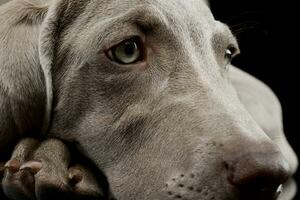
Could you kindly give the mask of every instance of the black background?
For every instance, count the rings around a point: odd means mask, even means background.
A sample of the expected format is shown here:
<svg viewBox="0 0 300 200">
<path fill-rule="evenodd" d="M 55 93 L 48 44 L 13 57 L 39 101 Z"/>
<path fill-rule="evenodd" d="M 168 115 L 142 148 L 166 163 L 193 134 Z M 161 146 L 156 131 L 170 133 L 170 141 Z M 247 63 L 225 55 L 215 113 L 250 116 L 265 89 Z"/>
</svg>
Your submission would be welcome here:
<svg viewBox="0 0 300 200">
<path fill-rule="evenodd" d="M 299 16 L 299 11 L 296 2 L 287 1 L 257 0 L 211 0 L 211 9 L 217 19 L 228 24 L 237 38 L 239 42 L 242 54 L 234 60 L 233 64 L 252 74 L 263 81 L 272 88 L 279 98 L 282 104 L 285 130 L 287 137 L 299 157 L 300 155 L 300 140 L 298 140 L 298 113 L 299 113 L 298 104 L 300 103 L 298 94 L 299 92 L 298 60 L 300 59 L 299 50 L 299 38 L 298 30 L 300 23 L 296 21 Z M 295 177 L 300 186 L 300 173 L 298 172 Z M 299 193 L 296 199 L 300 199 Z"/>
<path fill-rule="evenodd" d="M 298 29 L 300 25 L 298 21 L 300 9 L 296 1 L 256 0 L 211 0 L 211 8 L 216 18 L 228 24 L 237 37 L 239 42 L 242 54 L 234 60 L 234 64 L 262 80 L 272 88 L 278 96 L 282 104 L 283 108 L 285 130 L 287 137 L 297 154 L 300 156 L 300 140 L 298 140 L 298 116 L 299 110 L 298 105 L 300 102 L 298 94 L 299 90 L 298 60 L 300 59 L 299 50 L 300 46 L 298 37 L 300 37 Z M 298 172 L 295 177 L 300 186 L 300 173 Z M 296 199 L 300 199 L 299 193 Z"/>
</svg>

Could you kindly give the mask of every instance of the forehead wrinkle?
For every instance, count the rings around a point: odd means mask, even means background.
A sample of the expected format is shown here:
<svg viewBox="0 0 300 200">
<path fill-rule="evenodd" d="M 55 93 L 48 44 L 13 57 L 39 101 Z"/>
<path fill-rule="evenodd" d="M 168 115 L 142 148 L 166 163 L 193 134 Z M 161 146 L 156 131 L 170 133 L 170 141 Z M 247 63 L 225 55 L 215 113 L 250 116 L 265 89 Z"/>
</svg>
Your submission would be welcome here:
<svg viewBox="0 0 300 200">
<path fill-rule="evenodd" d="M 147 31 L 151 31 L 157 29 L 161 29 L 166 31 L 170 31 L 171 26 L 169 21 L 163 12 L 156 6 L 150 4 L 146 4 L 134 9 L 129 15 L 132 14 L 133 17 L 131 17 L 135 24 L 139 26 L 142 29 Z"/>
<path fill-rule="evenodd" d="M 105 8 L 103 13 L 103 11 L 99 13 L 99 8 L 96 6 L 92 7 L 92 13 L 89 13 L 90 17 L 88 18 L 98 18 L 98 22 L 105 20 L 110 21 L 113 19 L 119 22 L 123 21 L 124 23 L 137 25 L 143 31 L 147 30 L 150 31 L 155 29 L 159 29 L 164 31 L 168 30 L 169 32 L 171 28 L 170 21 L 166 16 L 166 13 L 162 7 L 157 3 L 153 2 L 149 2 L 145 0 L 140 0 L 135 2 L 131 0 L 124 0 L 118 7 L 114 6 L 115 2 L 113 0 L 100 5 L 101 9 Z"/>
<path fill-rule="evenodd" d="M 88 20 L 92 18 L 98 18 L 100 21 L 105 19 L 114 18 L 119 15 L 123 15 L 131 10 L 136 10 L 137 12 L 135 15 L 138 22 L 146 27 L 150 29 L 162 28 L 165 30 L 172 31 L 181 32 L 191 26 L 196 25 L 191 21 L 204 21 L 203 25 L 209 21 L 213 21 L 213 17 L 207 5 L 201 0 L 162 0 L 124 0 L 120 1 L 112 0 L 91 0 L 90 3 L 86 12 Z M 118 3 L 118 6 L 115 5 Z"/>
</svg>

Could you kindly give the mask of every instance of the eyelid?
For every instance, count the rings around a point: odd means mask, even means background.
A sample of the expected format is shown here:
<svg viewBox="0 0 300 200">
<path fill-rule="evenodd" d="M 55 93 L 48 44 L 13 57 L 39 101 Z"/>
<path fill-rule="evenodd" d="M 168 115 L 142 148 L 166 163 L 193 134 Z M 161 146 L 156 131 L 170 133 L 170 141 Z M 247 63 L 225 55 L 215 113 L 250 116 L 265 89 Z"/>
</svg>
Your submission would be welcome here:
<svg viewBox="0 0 300 200">
<path fill-rule="evenodd" d="M 232 54 L 231 57 L 233 58 L 240 54 L 240 50 L 237 44 L 235 43 L 231 43 L 231 45 L 230 43 L 226 49 L 230 50 Z"/>
<path fill-rule="evenodd" d="M 118 38 L 117 38 L 114 40 L 108 45 L 107 44 L 105 50 L 106 52 L 115 48 L 119 45 L 123 43 L 124 42 L 125 42 L 134 38 L 141 38 L 143 42 L 143 37 L 141 37 L 141 36 L 137 34 L 132 34 L 134 35 L 129 35 Z"/>
<path fill-rule="evenodd" d="M 240 54 L 240 51 L 239 44 L 236 37 L 230 32 L 227 36 L 223 36 L 227 38 L 227 41 L 226 39 L 228 46 L 227 44 L 227 49 L 231 49 L 233 52 L 233 57 L 234 57 L 239 54 Z"/>
<path fill-rule="evenodd" d="M 114 49 L 109 49 L 105 51 L 105 53 L 107 56 L 108 57 L 112 60 L 113 60 L 113 56 L 114 58 L 112 50 Z"/>
</svg>

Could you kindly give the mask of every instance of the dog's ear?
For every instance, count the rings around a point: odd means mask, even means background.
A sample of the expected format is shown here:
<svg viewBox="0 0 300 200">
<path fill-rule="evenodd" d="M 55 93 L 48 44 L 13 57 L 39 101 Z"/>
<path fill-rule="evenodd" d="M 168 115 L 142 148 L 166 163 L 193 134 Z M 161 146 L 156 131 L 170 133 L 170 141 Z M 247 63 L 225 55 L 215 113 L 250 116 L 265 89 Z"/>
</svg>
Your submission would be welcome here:
<svg viewBox="0 0 300 200">
<path fill-rule="evenodd" d="M 61 23 L 64 13 L 68 6 L 69 1 L 57 1 L 55 0 L 50 3 L 47 14 L 42 24 L 40 33 L 39 44 L 39 51 L 40 63 L 44 74 L 46 90 L 46 107 L 43 128 L 43 132 L 46 133 L 50 125 L 51 116 L 52 110 L 53 95 L 52 74 L 52 67 L 54 62 L 55 56 L 55 49 L 59 35 L 62 24 Z"/>
<path fill-rule="evenodd" d="M 44 112 L 41 112 L 45 104 L 45 98 L 43 74 L 40 68 L 37 48 L 38 44 L 39 28 L 47 11 L 47 7 L 41 2 L 33 0 L 21 1 L 22 0 L 10 1 L 0 6 L 0 96 L 0 152 L 1 156 L 8 156 L 17 140 L 25 134 L 32 136 L 38 136 L 41 128 Z"/>
<path fill-rule="evenodd" d="M 47 97 L 46 102 L 46 108 L 43 129 L 44 132 L 47 132 L 50 124 L 51 119 L 51 115 L 53 100 L 53 83 L 52 78 L 53 66 L 57 57 L 57 47 L 61 37 L 60 36 L 64 30 L 68 28 L 76 18 L 80 15 L 80 11 L 85 9 L 81 8 L 86 5 L 90 1 L 86 0 L 85 1 L 75 0 L 53 0 L 50 1 L 47 14 L 42 24 L 40 33 L 39 44 L 39 49 L 40 63 L 44 73 Z"/>
</svg>

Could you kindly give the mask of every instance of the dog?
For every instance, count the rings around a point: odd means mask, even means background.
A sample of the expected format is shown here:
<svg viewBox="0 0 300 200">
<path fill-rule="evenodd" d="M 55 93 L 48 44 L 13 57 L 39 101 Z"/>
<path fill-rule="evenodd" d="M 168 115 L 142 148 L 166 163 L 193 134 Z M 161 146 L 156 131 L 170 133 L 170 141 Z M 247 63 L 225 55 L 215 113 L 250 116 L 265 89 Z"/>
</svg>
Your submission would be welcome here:
<svg viewBox="0 0 300 200">
<path fill-rule="evenodd" d="M 69 166 L 72 155 L 60 140 L 77 143 L 76 147 L 94 163 L 105 174 L 113 197 L 106 198 L 150 200 L 185 199 L 191 200 L 226 199 L 278 199 L 292 199 L 295 192 L 295 183 L 289 180 L 295 172 L 298 164 L 296 155 L 288 143 L 283 133 L 280 104 L 273 92 L 261 82 L 231 65 L 230 60 L 240 52 L 236 40 L 227 26 L 213 18 L 207 2 L 200 0 L 175 0 L 169 1 L 149 0 L 60 0 L 54 1 L 14 0 L 0 7 L 0 79 L 1 111 L 0 138 L 1 158 L 6 159 L 16 143 L 24 137 L 46 137 L 54 138 L 40 143 L 32 139 L 23 140 L 15 149 L 2 180 L 5 195 L 12 199 L 29 198 L 47 199 L 50 190 L 52 195 L 62 196 L 69 193 L 82 194 L 81 189 L 67 189 L 70 183 L 68 173 L 73 181 L 75 169 Z M 88 167 L 79 163 L 80 174 L 88 180 L 82 188 L 94 188 L 91 193 L 103 197 L 103 189 L 92 176 Z M 26 187 L 17 186 L 20 169 L 26 169 Z M 282 184 L 286 188 L 281 196 Z M 51 155 L 64 155 L 63 158 Z"/>
</svg>

